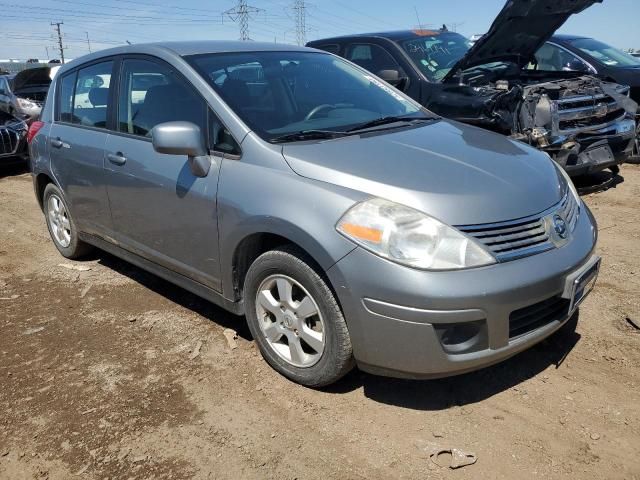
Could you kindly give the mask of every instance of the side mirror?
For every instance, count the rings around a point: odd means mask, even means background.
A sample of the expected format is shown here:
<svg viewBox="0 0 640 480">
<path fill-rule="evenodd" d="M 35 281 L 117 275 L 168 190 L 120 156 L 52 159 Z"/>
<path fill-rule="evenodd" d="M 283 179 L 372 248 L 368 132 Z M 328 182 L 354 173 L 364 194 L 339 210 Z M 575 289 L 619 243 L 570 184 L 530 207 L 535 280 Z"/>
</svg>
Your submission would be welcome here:
<svg viewBox="0 0 640 480">
<path fill-rule="evenodd" d="M 175 122 L 168 122 L 157 125 L 153 128 L 151 134 L 153 147 L 156 152 L 164 154 L 177 155 L 184 155 L 188 156 L 189 164 L 193 174 L 199 177 L 206 177 L 209 171 L 211 162 L 208 153 L 203 134 L 198 126 L 189 122 L 177 121 Z"/>
<path fill-rule="evenodd" d="M 406 78 L 402 76 L 398 70 L 394 69 L 388 69 L 384 70 L 380 70 L 376 75 L 393 86 L 398 87 Z"/>
<path fill-rule="evenodd" d="M 588 68 L 581 60 L 577 59 L 573 59 L 565 64 L 561 70 L 565 71 L 588 72 L 590 70 Z"/>
</svg>

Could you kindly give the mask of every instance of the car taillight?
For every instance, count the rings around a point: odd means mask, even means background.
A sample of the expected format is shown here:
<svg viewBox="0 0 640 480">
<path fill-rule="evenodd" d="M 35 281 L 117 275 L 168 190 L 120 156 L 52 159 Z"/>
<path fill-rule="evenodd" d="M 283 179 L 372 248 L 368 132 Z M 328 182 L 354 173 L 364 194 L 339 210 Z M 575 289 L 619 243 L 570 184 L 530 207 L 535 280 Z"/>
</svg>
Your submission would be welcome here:
<svg viewBox="0 0 640 480">
<path fill-rule="evenodd" d="M 34 121 L 29 127 L 27 137 L 27 142 L 30 143 L 36 135 L 41 128 L 45 125 L 44 122 L 38 121 Z"/>
</svg>

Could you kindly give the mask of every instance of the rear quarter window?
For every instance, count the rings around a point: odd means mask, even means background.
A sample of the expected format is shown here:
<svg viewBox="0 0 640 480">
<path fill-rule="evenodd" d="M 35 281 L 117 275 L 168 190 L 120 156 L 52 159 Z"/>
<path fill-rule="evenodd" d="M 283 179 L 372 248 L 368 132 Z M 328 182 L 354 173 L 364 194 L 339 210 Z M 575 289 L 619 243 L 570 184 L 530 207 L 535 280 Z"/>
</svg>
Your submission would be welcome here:
<svg viewBox="0 0 640 480">
<path fill-rule="evenodd" d="M 320 45 L 313 47 L 315 48 L 326 51 L 326 52 L 338 55 L 340 51 L 340 46 L 337 44 L 323 44 L 325 45 Z"/>
<path fill-rule="evenodd" d="M 60 86 L 58 90 L 58 112 L 56 116 L 56 120 L 72 123 L 73 114 L 73 98 L 76 76 L 76 72 L 73 72 L 64 76 L 60 79 Z"/>
</svg>

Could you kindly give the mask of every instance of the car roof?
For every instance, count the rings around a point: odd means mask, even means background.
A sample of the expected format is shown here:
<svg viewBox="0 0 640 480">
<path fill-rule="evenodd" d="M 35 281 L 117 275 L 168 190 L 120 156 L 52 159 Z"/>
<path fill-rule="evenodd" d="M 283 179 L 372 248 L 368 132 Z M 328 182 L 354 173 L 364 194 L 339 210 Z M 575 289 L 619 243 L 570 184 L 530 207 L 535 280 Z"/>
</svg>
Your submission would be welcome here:
<svg viewBox="0 0 640 480">
<path fill-rule="evenodd" d="M 286 44 L 279 44 L 267 42 L 239 41 L 218 41 L 209 40 L 205 41 L 174 41 L 135 44 L 121 46 L 103 50 L 77 58 L 72 61 L 61 66 L 59 73 L 63 73 L 69 69 L 83 63 L 89 62 L 113 55 L 140 54 L 155 54 L 179 56 L 179 57 L 193 55 L 216 53 L 287 51 L 303 51 L 312 52 L 317 51 L 309 48 Z"/>
<path fill-rule="evenodd" d="M 435 35 L 446 33 L 456 33 L 449 30 L 435 29 L 415 29 L 411 30 L 402 30 L 367 33 L 362 33 L 332 37 L 308 42 L 308 45 L 316 45 L 322 43 L 328 43 L 334 41 L 340 41 L 351 38 L 364 37 L 376 37 L 385 38 L 396 41 L 407 40 L 424 36 Z"/>
</svg>

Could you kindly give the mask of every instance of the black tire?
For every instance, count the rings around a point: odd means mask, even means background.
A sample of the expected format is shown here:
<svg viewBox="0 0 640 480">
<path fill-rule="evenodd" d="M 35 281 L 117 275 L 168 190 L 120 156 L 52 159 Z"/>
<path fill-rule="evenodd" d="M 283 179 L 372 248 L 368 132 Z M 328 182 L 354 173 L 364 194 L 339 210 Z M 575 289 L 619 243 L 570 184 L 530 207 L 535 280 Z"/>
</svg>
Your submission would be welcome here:
<svg viewBox="0 0 640 480">
<path fill-rule="evenodd" d="M 62 192 L 58 187 L 51 183 L 45 187 L 43 195 L 43 208 L 48 229 L 53 242 L 57 249 L 65 258 L 72 259 L 77 259 L 87 255 L 91 251 L 93 247 L 80 240 L 78 236 L 78 231 L 66 201 Z M 66 213 L 66 217 L 69 222 L 69 234 L 70 240 L 68 245 L 63 245 L 56 237 L 54 233 L 54 226 L 49 214 L 49 204 L 50 200 L 53 196 L 57 197 L 63 205 Z"/>
<path fill-rule="evenodd" d="M 314 388 L 322 387 L 335 382 L 348 373 L 355 365 L 349 333 L 340 307 L 327 283 L 313 267 L 314 263 L 309 257 L 298 249 L 290 246 L 286 246 L 265 253 L 258 257 L 250 267 L 245 280 L 244 289 L 245 308 L 248 325 L 262 355 L 270 366 L 283 375 L 297 383 Z M 265 280 L 274 275 L 284 275 L 296 281 L 305 289 L 315 302 L 324 320 L 324 349 L 318 361 L 313 366 L 299 367 L 291 364 L 278 355 L 263 334 L 256 309 L 256 301 L 259 287 Z"/>
</svg>

